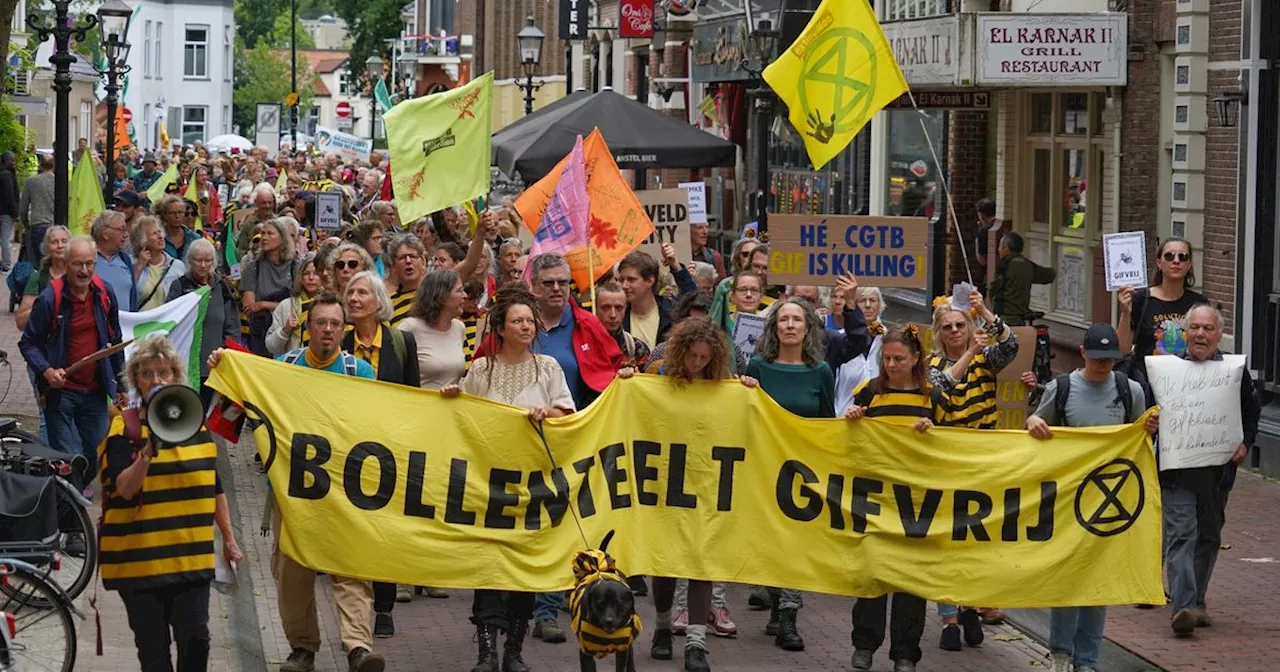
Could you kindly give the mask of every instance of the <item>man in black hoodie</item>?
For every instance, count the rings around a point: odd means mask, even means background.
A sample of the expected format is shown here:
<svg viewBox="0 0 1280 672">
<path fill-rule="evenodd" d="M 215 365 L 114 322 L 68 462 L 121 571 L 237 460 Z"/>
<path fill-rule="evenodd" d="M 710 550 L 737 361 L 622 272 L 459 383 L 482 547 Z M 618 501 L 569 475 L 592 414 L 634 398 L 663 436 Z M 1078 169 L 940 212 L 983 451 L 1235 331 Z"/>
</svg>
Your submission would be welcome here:
<svg viewBox="0 0 1280 672">
<path fill-rule="evenodd" d="M 12 266 L 12 246 L 15 223 L 19 213 L 19 206 L 20 194 L 16 176 L 15 155 L 11 152 L 4 152 L 0 157 L 0 245 L 0 273 L 8 273 Z"/>
</svg>

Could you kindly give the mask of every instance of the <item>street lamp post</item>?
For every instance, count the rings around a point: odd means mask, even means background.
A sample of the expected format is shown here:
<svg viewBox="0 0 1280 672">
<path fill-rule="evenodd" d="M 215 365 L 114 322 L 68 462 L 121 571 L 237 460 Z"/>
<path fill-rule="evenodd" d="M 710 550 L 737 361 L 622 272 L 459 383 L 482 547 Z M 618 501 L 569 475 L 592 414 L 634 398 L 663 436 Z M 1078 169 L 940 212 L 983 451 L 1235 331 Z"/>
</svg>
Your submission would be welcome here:
<svg viewBox="0 0 1280 672">
<path fill-rule="evenodd" d="M 377 103 L 375 89 L 377 80 L 382 77 L 384 61 L 377 55 L 373 54 L 365 62 L 367 74 L 369 78 L 370 112 L 370 136 L 371 142 L 376 141 L 376 113 Z"/>
<path fill-rule="evenodd" d="M 399 62 L 401 68 L 404 87 L 404 100 L 413 99 L 415 92 L 413 84 L 416 78 L 417 70 L 417 58 L 414 52 L 407 50 L 402 50 Z"/>
<path fill-rule="evenodd" d="M 106 98 L 107 114 L 106 145 L 104 149 L 106 172 L 103 188 L 104 194 L 104 201 L 109 207 L 114 196 L 112 185 L 114 178 L 115 121 L 119 99 L 119 76 L 126 73 L 131 69 L 127 62 L 130 46 L 127 40 L 127 28 L 132 11 L 122 0 L 107 0 L 98 10 L 98 20 L 101 27 L 101 38 L 103 50 L 107 63 L 106 71 L 99 71 L 106 79 Z"/>
<path fill-rule="evenodd" d="M 542 86 L 545 82 L 534 82 L 533 77 L 539 66 L 542 47 L 545 35 L 536 25 L 534 14 L 530 12 L 527 16 L 525 25 L 517 34 L 516 38 L 521 60 L 522 67 L 526 76 L 526 82 L 520 86 L 525 92 L 525 111 L 526 115 L 533 113 L 533 93 Z"/>
<path fill-rule="evenodd" d="M 772 61 L 778 44 L 779 36 L 769 20 L 760 20 L 748 38 L 748 49 L 738 67 L 750 75 L 757 87 L 747 92 L 754 96 L 757 120 L 756 155 L 757 191 L 755 195 L 755 214 L 759 233 L 767 232 L 769 185 L 768 145 L 774 105 L 774 95 L 762 76 L 764 68 Z"/>
<path fill-rule="evenodd" d="M 54 48 L 50 61 L 55 67 L 53 86 L 55 93 L 55 141 L 54 145 L 55 185 L 54 224 L 66 226 L 68 222 L 69 204 L 69 190 L 68 159 L 70 152 L 69 125 L 69 97 L 71 89 L 70 65 L 77 60 L 70 48 L 70 40 L 82 41 L 86 39 L 86 33 L 97 24 L 97 17 L 92 14 L 82 14 L 75 20 L 69 13 L 70 0 L 54 0 L 54 18 L 52 24 L 48 24 L 35 14 L 27 15 L 27 24 L 36 34 L 39 43 L 53 36 Z"/>
</svg>

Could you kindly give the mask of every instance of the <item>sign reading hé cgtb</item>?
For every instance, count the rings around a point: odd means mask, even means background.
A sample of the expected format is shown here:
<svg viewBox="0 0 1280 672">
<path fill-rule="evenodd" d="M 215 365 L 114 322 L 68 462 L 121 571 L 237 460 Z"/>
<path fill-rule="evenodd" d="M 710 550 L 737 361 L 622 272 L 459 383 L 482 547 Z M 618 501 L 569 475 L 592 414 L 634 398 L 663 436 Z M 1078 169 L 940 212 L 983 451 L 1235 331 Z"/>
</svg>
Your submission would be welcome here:
<svg viewBox="0 0 1280 672">
<path fill-rule="evenodd" d="M 926 262 L 928 222 L 927 218 L 830 215 L 772 215 L 769 222 L 770 248 L 769 280 L 771 284 L 812 285 L 834 285 L 836 276 L 854 274 L 864 286 L 923 289 L 927 287 L 927 266 Z"/>
</svg>

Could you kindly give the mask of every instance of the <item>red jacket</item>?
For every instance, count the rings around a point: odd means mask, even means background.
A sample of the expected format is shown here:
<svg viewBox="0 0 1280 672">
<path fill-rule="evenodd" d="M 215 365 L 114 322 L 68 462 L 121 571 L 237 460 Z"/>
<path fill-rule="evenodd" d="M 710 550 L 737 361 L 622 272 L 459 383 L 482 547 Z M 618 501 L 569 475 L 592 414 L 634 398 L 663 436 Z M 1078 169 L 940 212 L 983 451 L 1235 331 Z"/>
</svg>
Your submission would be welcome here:
<svg viewBox="0 0 1280 672">
<path fill-rule="evenodd" d="M 624 357 L 616 342 L 596 316 L 580 307 L 577 303 L 571 300 L 570 305 L 572 309 L 574 322 L 573 343 L 581 377 L 588 387 L 598 393 L 602 393 L 615 377 L 618 369 L 623 365 Z M 495 348 L 492 331 L 488 331 L 485 337 L 477 346 L 475 358 L 483 357 Z"/>
</svg>

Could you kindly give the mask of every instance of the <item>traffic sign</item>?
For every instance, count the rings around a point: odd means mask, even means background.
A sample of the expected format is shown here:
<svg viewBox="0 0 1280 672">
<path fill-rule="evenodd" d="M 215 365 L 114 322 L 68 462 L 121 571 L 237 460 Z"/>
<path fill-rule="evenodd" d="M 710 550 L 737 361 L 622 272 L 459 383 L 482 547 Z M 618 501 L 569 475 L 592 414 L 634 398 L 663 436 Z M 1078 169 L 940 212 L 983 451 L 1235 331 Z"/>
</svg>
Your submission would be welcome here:
<svg viewBox="0 0 1280 672">
<path fill-rule="evenodd" d="M 345 101 L 337 102 L 336 109 L 336 113 L 339 118 L 346 118 L 350 117 L 352 110 L 351 104 Z"/>
<path fill-rule="evenodd" d="M 131 123 L 133 118 L 130 110 L 125 106 L 122 110 L 122 115 L 123 119 L 126 124 Z"/>
</svg>

